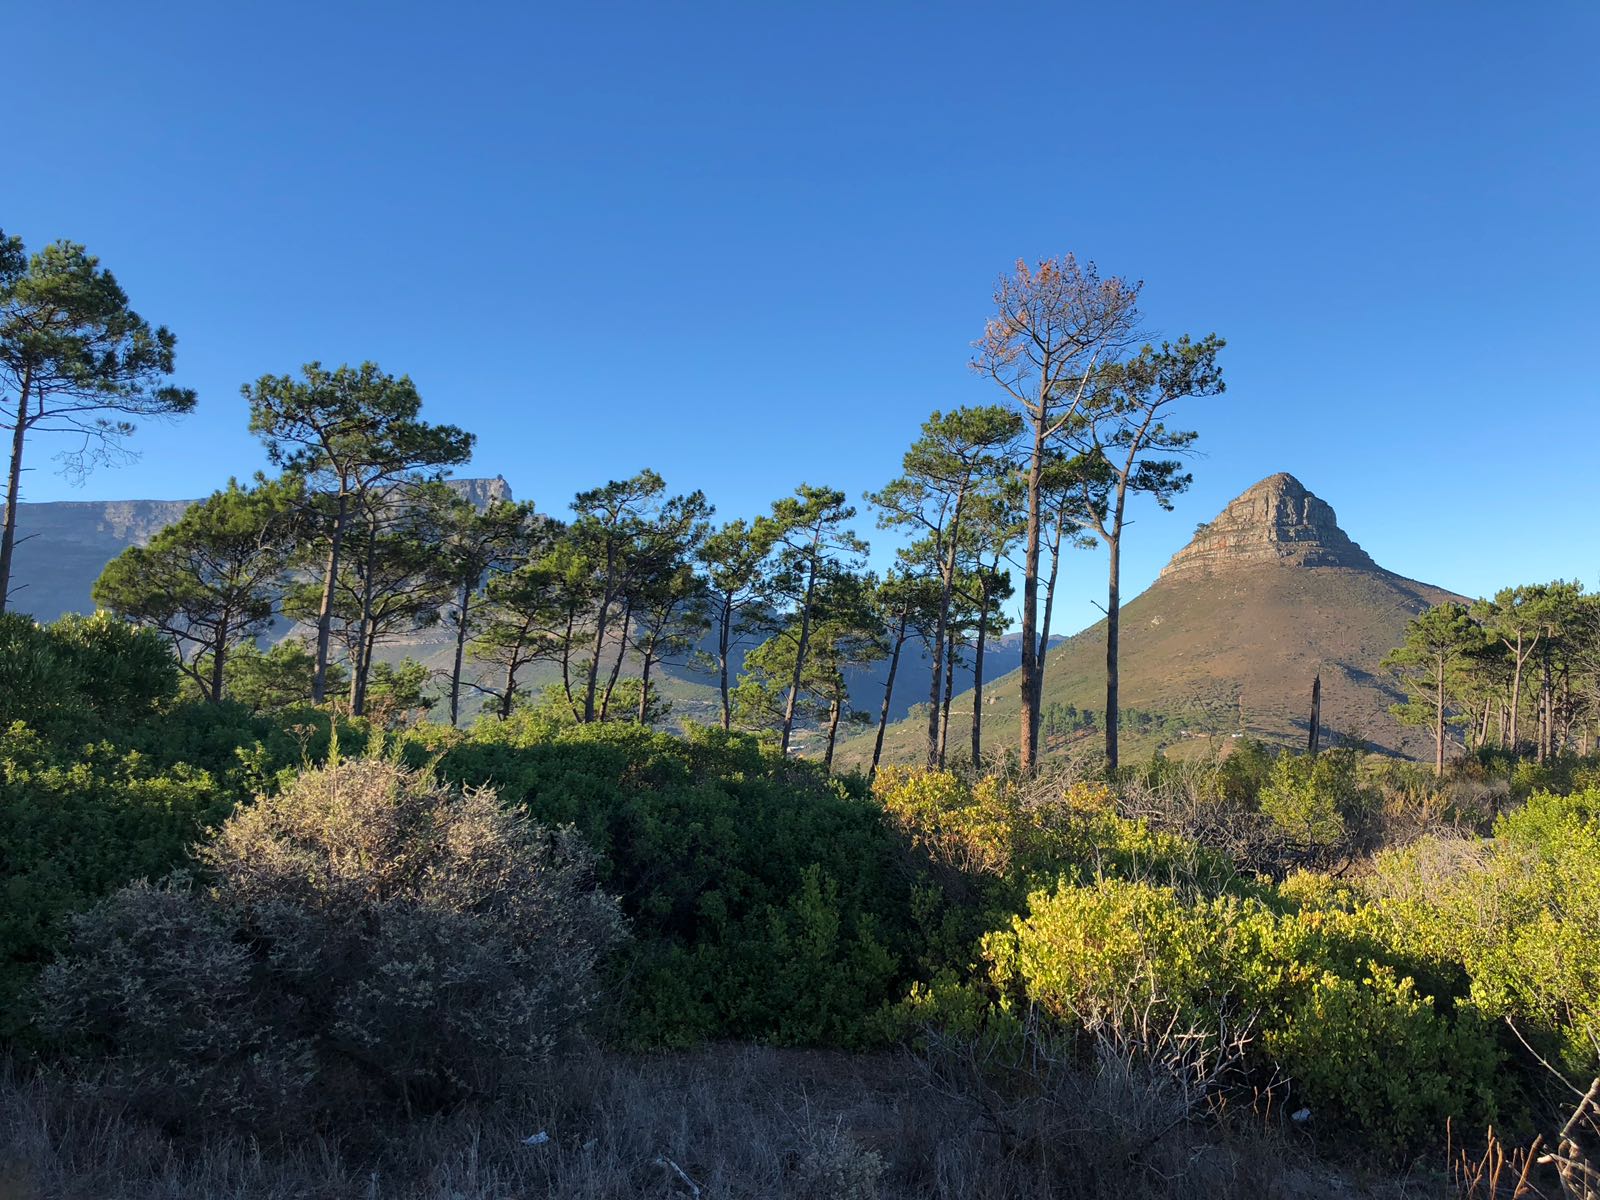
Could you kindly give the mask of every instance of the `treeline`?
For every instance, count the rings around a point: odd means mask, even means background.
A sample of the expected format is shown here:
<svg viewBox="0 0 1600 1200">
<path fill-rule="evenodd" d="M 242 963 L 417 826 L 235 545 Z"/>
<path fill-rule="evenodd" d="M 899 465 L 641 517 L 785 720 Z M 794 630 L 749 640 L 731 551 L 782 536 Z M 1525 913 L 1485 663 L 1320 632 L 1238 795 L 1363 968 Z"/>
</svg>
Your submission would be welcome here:
<svg viewBox="0 0 1600 1200">
<path fill-rule="evenodd" d="M 1407 700 L 1392 710 L 1403 724 L 1428 726 L 1435 742 L 1435 773 L 1443 773 L 1449 746 L 1530 756 L 1541 764 L 1563 753 L 1589 754 L 1600 717 L 1600 595 L 1586 594 L 1580 582 L 1560 582 L 1512 587 L 1472 604 L 1448 603 L 1426 610 L 1411 621 L 1404 642 L 1384 660 L 1406 689 Z"/>
<path fill-rule="evenodd" d="M 350 713 L 364 715 L 376 694 L 401 707 L 425 704 L 417 667 L 383 668 L 379 649 L 424 627 L 447 627 L 456 649 L 443 687 L 452 724 L 463 718 L 463 692 L 479 693 L 503 717 L 526 699 L 528 667 L 551 663 L 560 683 L 547 700 L 581 723 L 661 716 L 660 668 L 696 657 L 717 676 L 722 726 L 769 729 L 786 752 L 801 725 L 821 727 L 829 764 L 841 730 L 878 720 L 875 768 L 904 650 L 914 639 L 928 659 L 926 761 L 941 766 L 956 748 L 982 761 L 984 660 L 988 640 L 1009 625 L 1004 606 L 1020 591 L 1022 714 L 1015 744 L 1024 770 L 1038 755 L 1048 637 L 1065 551 L 1103 541 L 1109 552 L 1105 753 L 1117 765 L 1119 564 L 1129 502 L 1142 495 L 1167 508 L 1191 482 L 1181 460 L 1196 434 L 1167 425 L 1179 405 L 1222 392 L 1218 337 L 1142 343 L 1138 286 L 1065 256 L 1005 274 L 969 365 L 999 388 L 999 403 L 932 413 L 902 458 L 900 473 L 866 496 L 878 525 L 903 541 L 891 570 L 868 574 L 854 507 L 839 490 L 804 483 L 759 516 L 718 524 L 703 492 L 672 493 L 652 470 L 580 493 L 563 521 L 505 501 L 480 510 L 442 484 L 445 474 L 471 457 L 474 436 L 459 427 L 423 421 L 416 386 L 369 363 L 262 378 L 243 387 L 251 426 L 280 475 L 230 483 L 152 541 L 113 562 L 93 590 L 97 604 L 167 635 L 193 687 L 211 701 L 247 692 L 322 703 L 344 688 Z M 29 257 L 19 239 L 0 236 L 0 425 L 13 433 L 0 564 L 0 608 L 8 594 L 22 466 L 30 434 L 72 431 L 85 438 L 74 469 L 124 456 L 135 416 L 178 416 L 194 407 L 194 393 L 170 386 L 176 338 L 138 316 L 111 274 L 80 246 L 63 241 Z M 885 691 L 877 713 L 852 711 L 845 672 L 887 659 Z M 974 680 L 970 746 L 952 747 L 951 711 L 957 662 L 970 664 Z M 257 641 L 280 616 L 315 631 L 308 648 L 256 653 Z"/>
</svg>

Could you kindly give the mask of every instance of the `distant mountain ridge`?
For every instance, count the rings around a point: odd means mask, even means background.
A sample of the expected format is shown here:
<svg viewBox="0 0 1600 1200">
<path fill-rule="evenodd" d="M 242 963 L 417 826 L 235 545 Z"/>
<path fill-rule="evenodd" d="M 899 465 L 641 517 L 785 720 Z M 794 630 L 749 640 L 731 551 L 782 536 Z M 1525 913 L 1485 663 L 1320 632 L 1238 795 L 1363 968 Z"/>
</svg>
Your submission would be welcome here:
<svg viewBox="0 0 1600 1200">
<path fill-rule="evenodd" d="M 42 621 L 93 608 L 91 589 L 106 563 L 130 545 L 145 545 L 196 501 L 188 500 L 118 500 L 29 503 L 19 504 L 19 529 L 13 607 Z M 666 663 L 664 685 L 678 713 L 709 721 L 718 717 L 715 673 L 701 662 Z M 379 659 L 393 661 L 408 656 L 421 659 L 432 668 L 445 669 L 453 652 L 453 638 L 448 630 L 432 629 L 380 646 Z M 892 716 L 904 716 L 918 699 L 925 699 L 929 660 L 916 642 L 903 653 Z M 876 713 L 881 701 L 886 664 L 877 663 L 847 671 L 847 681 L 855 706 Z M 513 500 L 512 486 L 502 477 L 449 479 L 449 485 L 482 509 L 495 500 Z M 990 639 L 986 652 L 986 672 L 993 676 L 1015 669 L 1020 660 L 1020 643 L 1014 635 Z M 529 688 L 554 679 L 554 669 L 537 663 L 524 674 Z M 970 687 L 971 666 L 957 667 L 956 687 Z M 747 646 L 736 649 L 731 666 L 736 674 Z M 711 650 L 709 637 L 701 648 Z"/>
<path fill-rule="evenodd" d="M 130 545 L 146 545 L 163 528 L 177 520 L 196 500 L 114 500 L 106 501 L 61 501 L 19 504 L 12 607 L 47 622 L 69 612 L 92 611 L 91 588 L 106 564 Z M 482 508 L 495 499 L 511 500 L 510 484 L 498 477 L 448 480 L 448 485 Z"/>
</svg>

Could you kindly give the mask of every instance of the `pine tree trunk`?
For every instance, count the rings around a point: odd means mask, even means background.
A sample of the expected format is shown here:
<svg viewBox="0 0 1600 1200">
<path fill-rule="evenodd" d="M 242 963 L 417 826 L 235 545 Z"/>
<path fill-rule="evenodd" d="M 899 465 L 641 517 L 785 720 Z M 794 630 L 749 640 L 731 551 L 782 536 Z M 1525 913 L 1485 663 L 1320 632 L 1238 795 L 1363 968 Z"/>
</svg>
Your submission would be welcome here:
<svg viewBox="0 0 1600 1200">
<path fill-rule="evenodd" d="M 369 523 L 368 540 L 364 561 L 360 612 L 356 636 L 357 653 L 353 662 L 350 689 L 351 710 L 352 716 L 364 716 L 367 682 L 376 635 L 374 630 L 372 613 L 375 563 L 377 555 L 377 524 L 375 515 Z"/>
<path fill-rule="evenodd" d="M 946 761 L 946 750 L 949 727 L 949 714 L 953 696 L 953 678 L 956 649 L 956 639 L 953 629 L 946 640 L 943 693 L 940 711 L 939 736 L 937 746 L 937 767 L 942 770 Z"/>
<path fill-rule="evenodd" d="M 469 622 L 469 609 L 472 589 L 470 584 L 464 583 L 462 589 L 459 605 L 455 647 L 451 679 L 450 702 L 450 724 L 455 728 L 459 721 L 459 700 L 464 661 L 464 652 Z"/>
<path fill-rule="evenodd" d="M 326 680 L 330 642 L 334 594 L 348 515 L 349 496 L 342 483 L 335 521 L 326 562 L 324 586 L 318 615 L 316 660 L 312 686 L 313 704 L 322 704 L 326 697 Z"/>
<path fill-rule="evenodd" d="M 27 411 L 31 387 L 31 372 L 25 372 L 18 398 L 8 473 L 3 523 L 0 527 L 0 613 L 7 611 L 12 576 L 23 457 L 28 426 Z"/>
<path fill-rule="evenodd" d="M 873 753 L 868 775 L 869 781 L 874 778 L 880 762 L 885 733 L 891 708 L 893 690 L 901 653 L 906 637 L 908 618 L 903 612 L 895 639 L 888 669 Z"/>
<path fill-rule="evenodd" d="M 637 721 L 641 728 L 645 726 L 648 713 L 651 669 L 655 645 L 653 639 L 644 653 L 641 674 L 641 686 L 639 703 L 637 707 Z"/>
<path fill-rule="evenodd" d="M 971 748 L 972 762 L 975 770 L 981 762 L 981 740 L 984 662 L 988 619 L 989 590 L 987 576 L 980 584 L 980 611 L 974 651 L 973 678 L 973 710 L 971 734 Z"/>
<path fill-rule="evenodd" d="M 1509 739 L 1511 752 L 1515 755 L 1519 750 L 1519 713 L 1522 670 L 1525 659 L 1522 650 L 1522 637 L 1519 632 L 1514 653 L 1514 667 L 1510 708 L 1510 716 Z"/>
<path fill-rule="evenodd" d="M 516 657 L 514 652 L 511 662 L 507 665 L 504 689 L 500 698 L 499 709 L 500 718 L 504 720 L 508 718 L 511 712 L 516 692 L 516 685 L 515 680 L 517 668 Z"/>
<path fill-rule="evenodd" d="M 572 692 L 571 668 L 571 654 L 574 642 L 574 633 L 576 621 L 576 606 L 569 603 L 566 625 L 561 646 L 561 670 L 563 687 L 569 706 L 573 711 L 575 719 L 580 715 Z"/>
<path fill-rule="evenodd" d="M 1540 697 L 1541 717 L 1540 738 L 1538 750 L 1538 758 L 1540 762 L 1546 761 L 1551 757 L 1553 750 L 1554 716 L 1554 695 L 1550 661 L 1549 642 L 1547 638 L 1542 664 L 1541 693 Z"/>
<path fill-rule="evenodd" d="M 1019 769 L 1025 775 L 1032 774 L 1036 767 L 1040 696 L 1040 675 L 1036 646 L 1041 532 L 1041 495 L 1047 410 L 1046 397 L 1040 396 L 1040 413 L 1034 417 L 1034 437 L 1027 484 L 1027 518 L 1023 572 L 1023 598 L 1020 627 L 1022 646 L 1019 683 L 1021 707 L 1019 726 Z"/>
<path fill-rule="evenodd" d="M 817 567 L 814 544 L 807 585 L 801 611 L 801 624 L 791 683 L 787 697 L 781 733 L 780 754 L 787 758 L 796 712 L 804 663 L 809 644 L 811 611 L 816 587 Z"/>
<path fill-rule="evenodd" d="M 730 598 L 725 595 L 719 630 L 719 686 L 722 728 L 726 732 L 731 730 L 731 707 L 729 677 L 729 658 L 731 646 L 731 628 L 733 617 Z"/>
<path fill-rule="evenodd" d="M 1442 776 L 1444 765 L 1444 725 L 1445 703 L 1444 678 L 1444 658 L 1441 654 L 1436 660 L 1436 714 L 1434 731 L 1436 742 L 1435 769 L 1436 778 Z"/>
<path fill-rule="evenodd" d="M 631 628 L 631 599 L 625 605 L 620 617 L 620 631 L 619 647 L 602 698 L 599 713 L 599 719 L 602 723 L 608 719 L 610 704 L 626 652 Z"/>
<path fill-rule="evenodd" d="M 936 616 L 933 643 L 937 646 L 944 646 L 954 594 L 954 585 L 961 512 L 965 493 L 963 488 L 957 493 L 948 525 L 943 531 L 945 546 L 944 560 L 941 565 L 941 594 Z M 930 673 L 930 710 L 927 734 L 928 765 L 943 766 L 947 716 L 941 722 L 940 701 L 942 676 L 946 673 L 936 654 Z"/>
<path fill-rule="evenodd" d="M 1121 523 L 1119 514 L 1113 528 L 1112 536 L 1106 539 L 1109 553 L 1106 653 L 1106 697 L 1105 748 L 1108 772 L 1116 772 L 1119 761 L 1119 640 L 1120 618 L 1120 539 Z M 1120 495 L 1118 500 L 1119 510 L 1122 502 Z"/>
<path fill-rule="evenodd" d="M 603 596 L 596 614 L 596 626 L 590 659 L 587 668 L 584 688 L 583 723 L 593 723 L 596 714 L 595 703 L 598 685 L 600 663 L 610 615 L 610 602 L 608 597 Z M 608 568 L 607 588 L 611 586 Z"/>
<path fill-rule="evenodd" d="M 843 705 L 837 695 L 831 703 L 824 762 L 825 772 L 830 773 L 835 749 L 837 732 Z"/>
<path fill-rule="evenodd" d="M 213 651 L 209 701 L 215 705 L 223 700 L 224 678 L 224 670 L 228 647 L 229 615 L 225 610 L 220 619 Z"/>
<path fill-rule="evenodd" d="M 1043 624 L 1038 636 L 1038 646 L 1036 651 L 1034 688 L 1035 702 L 1032 718 L 1034 743 L 1037 745 L 1042 709 L 1043 684 L 1049 647 L 1049 633 L 1053 617 L 1053 607 L 1059 573 L 1060 551 L 1066 521 L 1064 513 L 1059 514 L 1052 543 L 1052 555 L 1050 575 L 1047 584 Z"/>
</svg>

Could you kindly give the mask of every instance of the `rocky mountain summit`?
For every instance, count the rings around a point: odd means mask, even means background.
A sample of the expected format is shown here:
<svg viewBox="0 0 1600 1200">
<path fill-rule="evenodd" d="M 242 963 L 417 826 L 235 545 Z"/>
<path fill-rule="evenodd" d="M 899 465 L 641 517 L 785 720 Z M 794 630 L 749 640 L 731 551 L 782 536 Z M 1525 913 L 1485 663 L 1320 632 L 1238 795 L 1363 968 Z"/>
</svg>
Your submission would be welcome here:
<svg viewBox="0 0 1600 1200">
<path fill-rule="evenodd" d="M 1200 527 L 1189 544 L 1179 551 L 1161 573 L 1160 579 L 1187 577 L 1240 567 L 1264 564 L 1310 567 L 1342 567 L 1360 570 L 1380 570 L 1372 558 L 1339 527 L 1334 510 L 1292 475 L 1280 472 L 1258 482 L 1230 502 L 1216 518 Z"/>
</svg>

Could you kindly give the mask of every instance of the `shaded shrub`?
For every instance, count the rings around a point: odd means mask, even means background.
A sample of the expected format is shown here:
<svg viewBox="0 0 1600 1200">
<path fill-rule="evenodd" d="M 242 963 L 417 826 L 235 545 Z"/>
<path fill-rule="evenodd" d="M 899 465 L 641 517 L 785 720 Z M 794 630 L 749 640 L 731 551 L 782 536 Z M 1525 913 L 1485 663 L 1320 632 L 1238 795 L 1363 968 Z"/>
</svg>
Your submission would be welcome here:
<svg viewBox="0 0 1600 1200">
<path fill-rule="evenodd" d="M 101 741 L 80 745 L 67 761 L 58 760 L 59 750 L 37 731 L 19 722 L 0 732 L 0 1036 L 18 1036 L 26 1031 L 27 1007 L 21 999 L 36 973 L 61 947 L 68 918 L 133 878 L 161 876 L 187 861 L 188 848 L 206 826 L 221 820 L 231 807 L 231 798 L 212 773 L 183 763 L 166 767 L 150 757 Z"/>
<path fill-rule="evenodd" d="M 103 612 L 90 616 L 70 614 L 49 625 L 38 625 L 25 615 L 0 612 L 0 727 L 20 720 L 71 736 L 95 720 L 123 726 L 139 720 L 178 695 L 178 667 L 165 643 L 153 631 L 137 629 Z"/>
<path fill-rule="evenodd" d="M 620 932 L 614 903 L 591 887 L 592 859 L 574 833 L 540 827 L 501 806 L 490 790 L 455 792 L 389 763 L 362 759 L 307 773 L 281 793 L 240 808 L 199 853 L 209 883 L 189 889 L 179 877 L 158 888 L 138 884 L 120 891 L 77 920 L 71 951 L 42 974 L 40 988 L 44 1020 L 55 1032 L 106 1060 L 102 1088 L 161 1119 L 232 1118 L 265 1132 L 285 1132 L 317 1117 L 377 1106 L 434 1109 L 522 1082 L 593 1001 L 597 960 Z"/>
</svg>

